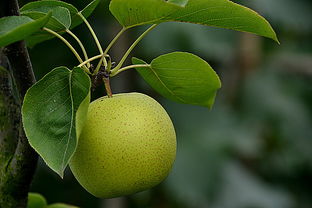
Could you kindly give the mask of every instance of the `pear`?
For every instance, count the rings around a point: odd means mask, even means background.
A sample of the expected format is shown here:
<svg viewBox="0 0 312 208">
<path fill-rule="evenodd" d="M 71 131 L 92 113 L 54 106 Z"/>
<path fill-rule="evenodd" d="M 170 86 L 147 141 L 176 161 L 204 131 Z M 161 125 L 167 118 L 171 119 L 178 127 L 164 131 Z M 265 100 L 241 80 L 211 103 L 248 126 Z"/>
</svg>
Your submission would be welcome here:
<svg viewBox="0 0 312 208">
<path fill-rule="evenodd" d="M 169 173 L 175 160 L 176 152 L 176 134 L 171 120 L 164 108 L 156 101 L 152 98 L 146 95 L 138 93 L 126 93 L 122 94 L 115 94 L 112 98 L 104 97 L 98 99 L 92 102 L 89 107 L 86 123 L 79 138 L 78 145 L 76 150 L 70 162 L 70 168 L 75 177 L 82 186 L 89 192 L 95 196 L 101 198 L 112 198 L 131 194 L 151 188 L 163 181 Z"/>
</svg>

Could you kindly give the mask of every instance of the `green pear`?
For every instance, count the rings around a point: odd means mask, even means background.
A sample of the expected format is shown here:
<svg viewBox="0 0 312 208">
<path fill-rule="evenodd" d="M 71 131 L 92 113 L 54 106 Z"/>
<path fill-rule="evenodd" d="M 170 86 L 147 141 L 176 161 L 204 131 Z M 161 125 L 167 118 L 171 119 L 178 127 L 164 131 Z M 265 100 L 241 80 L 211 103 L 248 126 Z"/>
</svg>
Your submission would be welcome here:
<svg viewBox="0 0 312 208">
<path fill-rule="evenodd" d="M 176 154 L 176 134 L 171 119 L 161 105 L 152 98 L 146 95 L 138 93 L 125 93 L 123 94 L 115 94 L 112 98 L 104 97 L 98 99 L 92 102 L 89 107 L 86 123 L 79 138 L 77 149 L 70 162 L 70 168 L 78 182 L 88 191 L 95 196 L 101 198 L 111 198 L 136 193 L 150 188 L 158 184 L 166 178 L 172 167 Z"/>
</svg>

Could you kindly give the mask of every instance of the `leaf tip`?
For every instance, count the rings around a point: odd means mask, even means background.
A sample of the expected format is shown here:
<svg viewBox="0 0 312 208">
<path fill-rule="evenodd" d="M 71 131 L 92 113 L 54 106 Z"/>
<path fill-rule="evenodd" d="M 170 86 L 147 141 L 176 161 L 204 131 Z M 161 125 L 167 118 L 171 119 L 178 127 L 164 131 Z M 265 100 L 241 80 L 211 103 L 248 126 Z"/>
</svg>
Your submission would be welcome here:
<svg viewBox="0 0 312 208">
<path fill-rule="evenodd" d="M 281 44 L 276 34 L 273 40 L 279 45 L 281 45 Z"/>
<path fill-rule="evenodd" d="M 272 27 L 272 32 L 273 34 L 268 38 L 270 38 L 275 41 L 279 46 L 280 44 L 280 42 L 278 38 L 276 33 Z"/>
<path fill-rule="evenodd" d="M 209 108 L 207 109 L 210 111 L 211 111 L 213 107 L 214 103 L 213 101 L 212 103 L 210 103 L 203 107 Z"/>
<path fill-rule="evenodd" d="M 137 61 L 141 59 L 135 58 L 137 57 L 132 57 L 131 59 L 132 63 Z"/>
<path fill-rule="evenodd" d="M 52 16 L 52 11 L 49 11 L 42 19 L 46 20 L 44 22 L 46 23 L 44 23 L 45 25 Z"/>
<path fill-rule="evenodd" d="M 62 179 L 64 179 L 64 170 L 60 170 L 56 172 L 60 177 Z"/>
<path fill-rule="evenodd" d="M 133 64 L 147 64 L 147 62 L 146 62 L 141 59 L 134 57 L 132 57 L 131 60 Z"/>
</svg>

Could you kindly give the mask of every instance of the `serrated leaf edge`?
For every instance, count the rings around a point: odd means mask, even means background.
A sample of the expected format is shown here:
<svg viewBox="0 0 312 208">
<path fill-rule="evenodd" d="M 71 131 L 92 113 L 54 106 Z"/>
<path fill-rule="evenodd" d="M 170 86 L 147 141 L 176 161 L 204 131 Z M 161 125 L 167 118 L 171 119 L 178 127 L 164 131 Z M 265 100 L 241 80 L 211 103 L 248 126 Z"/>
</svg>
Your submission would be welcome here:
<svg viewBox="0 0 312 208">
<path fill-rule="evenodd" d="M 8 35 L 15 32 L 21 28 L 19 27 L 25 27 L 27 25 L 34 24 L 37 20 L 37 22 L 41 22 L 42 21 L 41 27 L 43 27 L 48 21 L 52 14 L 50 11 L 49 13 L 45 15 L 46 16 L 40 18 L 36 20 L 34 20 L 30 18 L 29 19 L 33 20 L 29 22 L 24 24 L 23 25 L 8 32 L 3 34 L 4 35 Z M 33 32 L 26 36 L 22 39 L 17 40 L 13 42 L 12 43 L 22 40 L 26 39 L 28 36 L 32 36 L 30 35 L 36 32 L 35 30 L 34 32 Z M 5 46 L 10 44 L 11 43 L 5 45 Z"/>
<path fill-rule="evenodd" d="M 188 54 L 200 59 L 204 62 L 211 68 L 215 75 L 218 81 L 218 87 L 215 88 L 215 91 L 219 90 L 222 86 L 222 84 L 220 78 L 213 68 L 209 65 L 209 63 L 200 57 L 194 54 L 187 52 L 175 51 L 177 52 L 173 52 L 166 54 L 161 55 L 152 60 L 150 66 L 148 67 L 144 67 L 145 68 L 149 68 L 153 73 L 159 81 L 169 93 L 177 98 L 181 102 L 185 104 L 188 104 L 188 102 L 187 102 L 178 96 L 169 89 L 163 82 L 154 70 L 152 66 L 153 65 L 153 61 L 164 56 L 171 54 L 177 53 Z M 134 57 L 133 56 L 132 61 L 137 60 L 143 62 L 147 64 L 144 60 Z M 214 102 L 210 103 L 209 101 L 209 105 L 207 105 L 207 106 L 210 110 Z M 192 103 L 192 105 L 198 105 L 202 106 L 202 104 L 196 103 Z M 139 67 L 138 67 L 137 70 L 141 70 L 139 69 L 143 67 Z"/>
<path fill-rule="evenodd" d="M 146 24 L 153 24 L 158 22 L 162 20 L 163 19 L 167 18 L 169 16 L 176 11 L 172 11 L 172 13 L 170 13 L 163 17 L 148 21 L 144 22 L 143 22 L 129 26 L 125 26 L 120 23 L 120 20 L 119 20 L 115 17 L 120 24 L 124 27 L 128 29 L 138 26 L 140 26 Z M 163 3 L 169 4 L 177 8 L 178 11 L 178 8 L 183 8 L 183 7 L 173 3 L 169 2 L 165 2 Z M 111 8 L 112 0 L 109 5 L 109 9 L 112 14 L 114 13 L 111 10 Z"/>
<path fill-rule="evenodd" d="M 27 11 L 21 12 L 22 17 L 23 16 L 27 16 L 27 13 L 29 13 L 33 12 L 45 15 L 48 13 L 37 11 L 25 10 Z M 56 21 L 66 29 L 67 29 L 71 26 L 71 17 L 70 20 L 70 24 L 69 24 L 70 26 L 68 27 L 67 27 L 61 22 L 59 20 L 52 16 L 52 13 L 50 18 L 52 18 Z M 69 11 L 66 7 L 56 6 L 59 7 L 63 8 L 67 10 L 66 13 L 67 11 L 70 17 L 70 13 Z M 49 11 L 52 12 L 52 10 Z"/>
<path fill-rule="evenodd" d="M 34 146 L 33 146 L 31 142 L 29 142 L 30 145 L 40 156 L 49 168 L 50 168 L 55 172 L 63 179 L 64 175 L 64 171 L 66 168 L 68 164 L 66 164 L 65 167 L 63 163 L 62 166 L 63 166 L 62 169 L 60 171 L 55 169 L 55 168 L 50 166 L 49 164 L 40 152 L 38 152 Z M 66 69 L 70 72 L 70 76 L 72 76 L 72 74 L 73 70 L 69 70 L 67 67 L 63 66 L 59 67 L 57 67 L 52 70 L 55 70 L 60 68 L 64 68 Z M 27 135 L 27 131 L 25 129 L 23 119 L 23 115 L 22 117 L 22 123 L 23 127 L 26 137 L 28 137 Z M 37 82 L 32 86 L 35 86 L 38 82 L 43 79 L 49 75 L 49 73 L 48 73 L 44 76 Z M 78 110 L 83 102 L 84 102 L 87 97 L 88 99 L 90 92 L 80 104 L 77 110 L 78 112 Z M 75 151 L 74 151 L 72 155 L 69 157 L 68 162 L 71 159 Z M 22 109 L 21 111 L 23 114 L 23 106 L 25 105 L 22 105 Z M 25 95 L 25 97 L 27 96 L 28 92 L 28 90 Z M 66 153 L 64 153 L 64 155 L 63 160 L 65 157 Z M 76 144 L 75 149 L 76 151 L 77 145 L 77 144 Z M 76 138 L 76 141 L 78 141 L 78 138 Z M 89 85 L 89 89 L 90 91 L 90 87 Z M 70 90 L 71 92 L 71 88 L 70 86 Z M 90 80 L 89 76 L 88 77 Z M 51 70 L 50 72 L 52 72 Z M 73 104 L 73 101 L 72 102 Z M 68 145 L 67 146 L 68 148 Z"/>
</svg>

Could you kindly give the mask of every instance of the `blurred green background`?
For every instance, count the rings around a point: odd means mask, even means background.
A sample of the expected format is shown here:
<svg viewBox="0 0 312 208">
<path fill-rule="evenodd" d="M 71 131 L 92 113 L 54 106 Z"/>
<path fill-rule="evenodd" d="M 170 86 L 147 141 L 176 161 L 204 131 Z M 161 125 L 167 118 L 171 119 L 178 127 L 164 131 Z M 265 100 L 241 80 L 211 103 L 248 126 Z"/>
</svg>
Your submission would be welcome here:
<svg viewBox="0 0 312 208">
<path fill-rule="evenodd" d="M 131 207 L 170 208 L 312 208 L 312 28 L 312 0 L 295 1 L 291 0 L 242 0 L 237 2 L 250 7 L 268 19 L 278 34 L 281 45 L 264 38 L 227 30 L 180 23 L 163 23 L 143 40 L 132 54 L 137 57 L 149 61 L 161 54 L 176 51 L 192 52 L 208 61 L 221 77 L 223 87 L 218 94 L 214 108 L 210 111 L 205 108 L 174 103 L 159 96 L 141 79 L 135 71 L 128 71 L 111 80 L 113 93 L 134 91 L 146 93 L 161 102 L 173 120 L 177 134 L 178 145 L 177 158 L 172 171 L 168 178 L 160 185 L 150 190 L 132 196 L 108 200 L 98 199 L 89 194 L 81 187 L 68 170 L 63 181 L 40 160 L 31 190 L 45 195 L 49 203 L 63 202 L 86 208 L 126 208 Z M 70 67 L 77 65 L 76 59 L 66 47 L 57 38 L 38 45 L 29 50 L 37 79 L 55 67 L 63 65 Z M 105 47 L 121 28 L 108 11 L 108 0 L 104 0 L 89 19 Z M 120 40 L 110 53 L 117 62 L 126 49 L 146 27 L 129 30 Z M 95 45 L 86 27 L 82 25 L 74 30 L 84 43 L 92 56 L 98 54 Z M 67 0 L 82 9 L 89 1 L 76 0 Z M 94 93 L 94 98 L 105 93 L 102 87 Z M 20 1 L 21 6 L 28 1 Z"/>
</svg>

